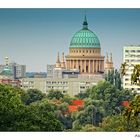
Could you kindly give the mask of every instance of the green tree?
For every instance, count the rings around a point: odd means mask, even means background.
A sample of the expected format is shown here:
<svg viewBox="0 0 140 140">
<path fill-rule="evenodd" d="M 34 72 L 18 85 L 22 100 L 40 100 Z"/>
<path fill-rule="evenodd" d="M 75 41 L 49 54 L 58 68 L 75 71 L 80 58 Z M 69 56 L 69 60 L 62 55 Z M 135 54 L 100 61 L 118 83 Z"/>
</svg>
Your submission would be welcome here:
<svg viewBox="0 0 140 140">
<path fill-rule="evenodd" d="M 24 104 L 21 100 L 21 96 L 24 95 L 24 91 L 20 89 L 16 88 L 11 87 L 13 86 L 4 85 L 0 85 L 0 131 L 61 131 L 63 130 L 63 126 L 60 122 L 55 116 L 54 113 L 55 108 L 56 110 L 56 106 L 51 104 L 46 100 L 42 100 L 38 102 L 34 102 L 28 106 Z"/>
<path fill-rule="evenodd" d="M 76 99 L 77 98 L 69 95 L 70 94 L 66 94 L 62 97 L 64 98 L 61 98 L 61 101 L 66 103 L 71 104 L 71 101 Z"/>
<path fill-rule="evenodd" d="M 24 106 L 21 101 L 20 98 L 20 94 L 25 91 L 22 90 L 17 88 L 13 88 L 12 86 L 6 85 L 0 85 L 0 131 L 10 131 L 14 130 L 13 127 L 18 119 L 19 118 L 20 118 L 22 111 L 22 110 L 24 107 Z"/>
<path fill-rule="evenodd" d="M 88 89 L 86 92 L 82 92 L 74 96 L 77 98 L 80 99 L 84 99 L 89 97 L 89 94 Z"/>
<path fill-rule="evenodd" d="M 106 75 L 105 73 L 105 80 L 112 84 L 113 85 L 117 86 L 116 87 L 116 88 L 121 89 L 122 89 L 121 85 L 122 85 L 121 77 L 119 71 L 118 73 L 117 68 L 114 72 L 114 70 L 109 71 Z"/>
<path fill-rule="evenodd" d="M 37 103 L 33 103 L 28 106 L 26 106 L 25 110 L 24 110 L 22 115 L 20 119 L 21 120 L 17 122 L 15 126 L 16 131 L 61 131 L 63 130 L 63 126 L 60 122 L 60 121 L 55 118 L 54 113 L 51 112 L 49 107 L 51 107 L 52 106 L 48 103 L 43 104 L 41 103 L 42 104 Z"/>
<path fill-rule="evenodd" d="M 139 65 L 128 64 L 125 62 L 126 63 L 122 63 L 121 66 L 120 71 L 121 69 L 121 74 L 123 77 L 126 73 L 126 72 L 131 65 L 134 69 L 133 68 L 133 73 L 131 75 L 131 83 L 134 84 L 139 85 L 140 87 L 140 65 L 138 64 Z"/>
<path fill-rule="evenodd" d="M 26 104 L 24 105 L 28 105 L 33 102 L 39 101 L 46 97 L 46 95 L 39 90 L 35 89 L 30 89 L 28 90 L 21 95 L 21 100 Z"/>
<path fill-rule="evenodd" d="M 98 127 L 96 127 L 91 124 L 86 124 L 88 125 L 83 126 L 80 131 L 87 132 L 93 132 L 100 131 L 100 128 Z"/>
<path fill-rule="evenodd" d="M 123 115 L 127 123 L 126 126 L 126 131 L 140 131 L 140 95 L 136 95 L 135 97 L 130 104 L 130 106 L 125 110 Z"/>
<path fill-rule="evenodd" d="M 104 131 L 116 132 L 121 131 L 126 131 L 126 122 L 122 115 L 114 115 L 112 116 L 107 116 L 107 117 L 103 119 L 103 121 L 100 125 L 101 130 Z"/>
<path fill-rule="evenodd" d="M 94 100 L 102 100 L 103 102 L 104 110 L 106 110 L 105 115 L 106 116 L 116 114 L 121 112 L 123 108 L 122 107 L 122 102 L 126 100 L 131 101 L 133 99 L 134 95 L 134 94 L 127 90 L 120 90 L 118 89 L 113 85 L 108 82 L 99 82 L 99 84 L 98 85 L 93 87 L 90 92 L 90 98 Z"/>
<path fill-rule="evenodd" d="M 52 100 L 54 98 L 58 100 L 62 99 L 64 96 L 61 91 L 57 90 L 50 90 L 48 96 L 47 94 L 48 99 Z"/>
</svg>

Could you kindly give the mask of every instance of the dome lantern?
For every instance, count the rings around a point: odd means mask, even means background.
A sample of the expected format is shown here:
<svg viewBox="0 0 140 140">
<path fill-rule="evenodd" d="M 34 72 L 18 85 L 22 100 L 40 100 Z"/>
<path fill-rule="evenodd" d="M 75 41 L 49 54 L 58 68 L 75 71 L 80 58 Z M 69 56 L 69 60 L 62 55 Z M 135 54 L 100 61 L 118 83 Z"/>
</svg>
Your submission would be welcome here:
<svg viewBox="0 0 140 140">
<path fill-rule="evenodd" d="M 83 25 L 83 29 L 88 29 L 88 25 L 86 16 L 85 14 Z"/>
</svg>

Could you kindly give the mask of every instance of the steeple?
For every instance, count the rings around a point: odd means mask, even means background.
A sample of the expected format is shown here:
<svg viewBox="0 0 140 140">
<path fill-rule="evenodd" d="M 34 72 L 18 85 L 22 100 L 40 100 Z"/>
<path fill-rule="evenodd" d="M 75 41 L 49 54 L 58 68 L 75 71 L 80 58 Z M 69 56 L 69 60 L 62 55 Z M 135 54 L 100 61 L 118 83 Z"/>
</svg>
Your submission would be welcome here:
<svg viewBox="0 0 140 140">
<path fill-rule="evenodd" d="M 61 68 L 65 68 L 65 62 L 64 57 L 64 53 L 63 51 L 62 55 Z"/>
<path fill-rule="evenodd" d="M 56 67 L 59 68 L 61 67 L 61 64 L 59 56 L 59 52 L 58 52 L 56 64 Z"/>
<path fill-rule="evenodd" d="M 108 63 L 109 62 L 108 53 L 106 53 L 107 58 L 106 56 L 106 62 Z"/>
<path fill-rule="evenodd" d="M 112 53 L 110 53 L 110 61 L 112 64 Z"/>
<path fill-rule="evenodd" d="M 88 25 L 86 16 L 86 12 L 85 14 L 83 24 L 83 29 L 88 29 Z"/>
<path fill-rule="evenodd" d="M 59 53 L 58 51 L 57 60 L 57 61 L 55 62 L 60 63 Z"/>
</svg>

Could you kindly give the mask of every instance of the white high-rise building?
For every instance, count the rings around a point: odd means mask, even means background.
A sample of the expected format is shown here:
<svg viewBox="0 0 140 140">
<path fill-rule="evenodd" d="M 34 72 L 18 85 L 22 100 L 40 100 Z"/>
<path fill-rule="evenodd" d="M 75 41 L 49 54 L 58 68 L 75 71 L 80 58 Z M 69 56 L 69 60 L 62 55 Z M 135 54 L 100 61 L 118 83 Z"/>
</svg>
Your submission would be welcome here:
<svg viewBox="0 0 140 140">
<path fill-rule="evenodd" d="M 138 93 L 140 93 L 140 86 L 135 85 L 131 84 L 131 74 L 133 73 L 134 65 L 135 65 L 139 64 L 140 66 L 140 45 L 127 45 L 129 46 L 124 46 L 123 51 L 123 62 L 126 62 L 128 64 L 127 68 L 126 73 L 123 78 L 123 88 L 128 89 L 130 89 L 137 92 Z"/>
</svg>

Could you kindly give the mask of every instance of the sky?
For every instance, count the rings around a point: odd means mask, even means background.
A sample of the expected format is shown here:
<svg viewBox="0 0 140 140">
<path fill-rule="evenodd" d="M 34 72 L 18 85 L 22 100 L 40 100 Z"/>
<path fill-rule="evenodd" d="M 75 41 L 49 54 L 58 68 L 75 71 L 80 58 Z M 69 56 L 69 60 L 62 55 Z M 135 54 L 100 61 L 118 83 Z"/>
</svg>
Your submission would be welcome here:
<svg viewBox="0 0 140 140">
<path fill-rule="evenodd" d="M 4 64 L 4 57 L 8 56 L 10 60 L 16 62 L 20 64 L 25 64 L 28 72 L 46 72 L 46 64 L 55 64 L 57 56 L 59 50 L 60 56 L 63 51 L 66 56 L 69 52 L 69 48 L 71 39 L 76 32 L 82 29 L 82 25 L 84 17 L 85 11 L 86 10 L 88 25 L 89 29 L 93 31 L 98 37 L 100 41 L 101 47 L 102 55 L 106 56 L 106 52 L 110 53 L 111 52 L 113 56 L 113 60 L 115 68 L 119 68 L 122 61 L 122 55 L 124 45 L 140 45 L 140 9 L 95 9 L 97 8 L 92 9 L 86 8 L 88 9 L 55 9 L 49 8 L 45 9 L 41 9 L 0 9 L 0 64 Z"/>
</svg>

